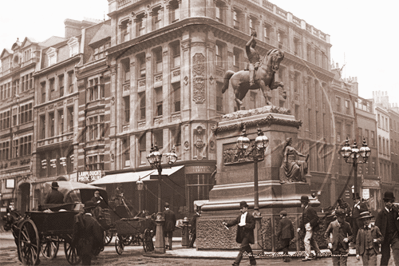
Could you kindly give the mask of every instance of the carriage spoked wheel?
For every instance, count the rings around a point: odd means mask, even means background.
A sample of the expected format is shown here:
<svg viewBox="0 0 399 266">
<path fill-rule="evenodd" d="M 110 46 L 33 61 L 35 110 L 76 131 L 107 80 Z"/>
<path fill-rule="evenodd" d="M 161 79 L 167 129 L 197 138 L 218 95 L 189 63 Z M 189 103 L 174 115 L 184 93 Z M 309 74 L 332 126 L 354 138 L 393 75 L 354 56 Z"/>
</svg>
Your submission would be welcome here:
<svg viewBox="0 0 399 266">
<path fill-rule="evenodd" d="M 152 239 L 152 234 L 150 230 L 146 229 L 145 229 L 144 233 L 143 242 L 143 246 L 144 252 L 149 252 L 154 250 L 154 247 Z"/>
<path fill-rule="evenodd" d="M 117 236 L 115 240 L 115 247 L 116 251 L 119 255 L 123 255 L 122 254 L 124 250 L 124 238 L 121 236 Z"/>
<path fill-rule="evenodd" d="M 40 247 L 40 240 L 37 228 L 32 220 L 27 219 L 22 222 L 18 238 L 18 249 L 19 247 L 22 263 L 25 265 L 37 265 L 39 261 Z"/>
<path fill-rule="evenodd" d="M 77 249 L 73 244 L 72 246 L 71 241 L 64 240 L 64 249 L 67 261 L 72 265 L 76 265 L 80 263 L 81 259 L 78 255 Z"/>
<path fill-rule="evenodd" d="M 111 241 L 113 237 L 113 235 L 112 231 L 108 230 L 107 230 L 105 231 L 104 232 L 104 245 L 108 245 Z"/>
<path fill-rule="evenodd" d="M 43 256 L 44 257 L 51 260 L 55 258 L 56 258 L 59 248 L 59 237 L 57 236 L 44 236 L 42 240 L 41 252 Z"/>
</svg>

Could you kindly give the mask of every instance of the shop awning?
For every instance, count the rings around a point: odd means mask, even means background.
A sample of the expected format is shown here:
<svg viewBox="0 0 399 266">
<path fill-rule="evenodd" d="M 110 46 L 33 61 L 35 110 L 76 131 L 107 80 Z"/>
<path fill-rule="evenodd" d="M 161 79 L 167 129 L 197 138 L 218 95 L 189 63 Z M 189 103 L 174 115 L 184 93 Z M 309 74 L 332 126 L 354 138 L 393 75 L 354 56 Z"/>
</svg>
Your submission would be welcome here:
<svg viewBox="0 0 399 266">
<path fill-rule="evenodd" d="M 150 179 L 150 175 L 157 170 L 148 170 L 146 171 L 132 172 L 117 174 L 108 175 L 89 184 L 94 185 L 102 185 L 107 184 L 118 183 L 135 182 L 139 180 L 148 180 Z"/>
<path fill-rule="evenodd" d="M 180 165 L 182 166 L 177 166 L 169 168 L 163 168 L 162 171 L 162 176 L 170 176 L 178 171 L 184 167 L 184 165 Z M 155 172 L 151 173 L 151 177 L 153 178 L 157 176 L 158 176 L 158 171 L 153 171 Z"/>
</svg>

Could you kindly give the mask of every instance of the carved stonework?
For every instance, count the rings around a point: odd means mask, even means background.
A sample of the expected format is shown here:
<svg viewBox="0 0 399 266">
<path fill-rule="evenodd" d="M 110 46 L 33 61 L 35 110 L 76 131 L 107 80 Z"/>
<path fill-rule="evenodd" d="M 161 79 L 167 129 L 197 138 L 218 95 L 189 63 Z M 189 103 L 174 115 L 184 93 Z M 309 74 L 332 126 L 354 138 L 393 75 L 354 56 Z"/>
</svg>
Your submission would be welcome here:
<svg viewBox="0 0 399 266">
<path fill-rule="evenodd" d="M 155 118 L 154 121 L 154 126 L 159 126 L 163 124 L 163 119 L 161 118 Z"/>
<path fill-rule="evenodd" d="M 307 86 L 308 82 L 308 78 L 304 76 L 303 79 L 303 83 L 305 87 Z"/>
<path fill-rule="evenodd" d="M 145 121 L 141 121 L 143 122 L 138 122 L 138 129 L 144 129 L 145 127 L 145 123 L 146 125 Z"/>
<path fill-rule="evenodd" d="M 201 53 L 196 53 L 193 58 L 193 101 L 197 104 L 201 104 L 205 102 L 205 95 L 206 97 L 205 88 L 206 90 L 205 81 L 205 56 Z"/>
<path fill-rule="evenodd" d="M 181 115 L 179 114 L 174 114 L 176 115 L 172 115 L 172 122 L 180 123 L 181 121 Z"/>
<path fill-rule="evenodd" d="M 197 149 L 194 149 L 194 159 L 201 160 L 206 158 L 205 153 L 205 145 L 206 147 L 205 140 L 205 131 L 203 127 L 199 125 L 198 127 L 194 129 L 194 147 Z"/>
<path fill-rule="evenodd" d="M 283 150 L 283 156 L 281 166 L 279 170 L 280 182 L 306 182 L 306 176 L 308 173 L 308 164 L 309 154 L 305 155 L 301 153 L 292 146 L 292 138 L 287 138 Z"/>
<path fill-rule="evenodd" d="M 214 79 L 212 75 L 211 75 L 209 79 L 211 86 L 214 82 Z"/>
<path fill-rule="evenodd" d="M 141 87 L 145 86 L 146 85 L 146 81 L 144 78 L 143 80 L 139 80 L 138 82 L 138 86 Z"/>
<path fill-rule="evenodd" d="M 180 69 L 175 71 L 174 71 L 172 75 L 174 76 L 172 77 L 180 76 Z"/>
<path fill-rule="evenodd" d="M 155 77 L 155 82 L 162 82 L 162 75 L 158 75 L 156 76 Z"/>
<path fill-rule="evenodd" d="M 117 69 L 117 65 L 113 65 L 110 67 L 111 71 L 111 75 L 116 75 Z"/>
<path fill-rule="evenodd" d="M 190 149 L 190 145 L 188 141 L 185 141 L 184 144 L 184 150 L 187 151 Z"/>
<path fill-rule="evenodd" d="M 183 41 L 185 42 L 181 42 L 181 47 L 183 51 L 187 51 L 189 49 L 190 45 L 190 41 Z"/>
<path fill-rule="evenodd" d="M 188 85 L 188 79 L 190 79 L 186 76 L 185 75 L 184 81 L 184 85 Z"/>
<path fill-rule="evenodd" d="M 290 71 L 289 73 L 289 77 L 292 82 L 295 78 L 295 71 Z"/>
</svg>

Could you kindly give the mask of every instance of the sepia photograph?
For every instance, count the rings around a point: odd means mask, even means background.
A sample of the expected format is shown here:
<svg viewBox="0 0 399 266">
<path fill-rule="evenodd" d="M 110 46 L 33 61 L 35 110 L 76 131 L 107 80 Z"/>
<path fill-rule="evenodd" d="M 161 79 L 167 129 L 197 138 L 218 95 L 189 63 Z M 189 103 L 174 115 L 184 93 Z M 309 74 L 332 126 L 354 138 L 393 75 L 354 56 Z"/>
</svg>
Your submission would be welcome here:
<svg viewBox="0 0 399 266">
<path fill-rule="evenodd" d="M 1 0 L 0 24 L 0 265 L 150 265 L 175 266 L 274 265 L 393 266 L 399 263 L 399 196 L 399 122 L 398 35 L 394 34 L 399 1 L 241 0 Z"/>
</svg>

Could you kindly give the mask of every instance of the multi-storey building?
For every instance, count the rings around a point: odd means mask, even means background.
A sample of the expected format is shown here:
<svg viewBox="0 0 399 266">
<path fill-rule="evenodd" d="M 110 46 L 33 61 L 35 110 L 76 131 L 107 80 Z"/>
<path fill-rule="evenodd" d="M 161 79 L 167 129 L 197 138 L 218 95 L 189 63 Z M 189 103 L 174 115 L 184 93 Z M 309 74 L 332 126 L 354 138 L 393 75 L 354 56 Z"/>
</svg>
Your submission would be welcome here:
<svg viewBox="0 0 399 266">
<path fill-rule="evenodd" d="M 52 43 L 57 41 L 57 38 L 51 38 L 46 41 L 40 43 L 31 38 L 26 37 L 21 43 L 18 39 L 12 46 L 11 49 L 4 49 L 1 55 L 2 68 L 0 72 L 0 173 L 2 199 L 2 207 L 13 205 L 24 213 L 29 207 L 32 177 L 32 163 L 31 159 L 33 138 L 34 134 L 33 119 L 34 93 L 35 87 L 33 75 L 39 61 L 41 49 Z"/>
<path fill-rule="evenodd" d="M 389 114 L 390 122 L 390 130 L 391 162 L 391 172 L 392 182 L 394 183 L 395 187 L 395 194 L 399 193 L 399 109 L 396 104 L 390 104 Z"/>
<path fill-rule="evenodd" d="M 42 49 L 39 66 L 34 74 L 35 84 L 34 125 L 35 131 L 32 150 L 33 154 L 33 174 L 36 178 L 32 190 L 33 199 L 30 206 L 35 209 L 46 192 L 43 183 L 45 182 L 59 180 L 76 180 L 78 149 L 80 134 L 78 130 L 78 120 L 79 94 L 76 82 L 75 68 L 83 59 L 83 55 L 86 45 L 85 41 L 86 39 L 85 32 L 81 30 L 96 23 L 86 21 L 76 21 L 68 19 L 65 22 L 65 37 L 59 42 Z"/>
<path fill-rule="evenodd" d="M 223 114 L 233 112 L 235 105 L 231 88 L 223 95 L 221 91 L 225 70 L 237 71 L 246 68 L 245 45 L 253 29 L 257 31 L 257 48 L 262 56 L 269 50 L 278 47 L 286 53 L 277 78 L 284 83 L 289 98 L 283 99 L 279 90 L 271 92 L 273 105 L 289 108 L 297 118 L 305 122 L 299 132 L 299 148 L 301 152 L 310 153 L 311 188 L 315 191 L 323 190 L 320 194 L 322 205 L 329 206 L 335 197 L 331 195 L 329 179 L 334 155 L 331 151 L 334 137 L 330 132 L 331 109 L 326 96 L 331 94 L 330 84 L 335 75 L 329 71 L 330 47 L 329 36 L 303 20 L 267 1 L 228 1 L 190 0 L 150 1 L 108 0 L 112 31 L 111 46 L 108 50 L 108 60 L 111 70 L 110 157 L 108 176 L 151 169 L 145 157 L 150 153 L 151 145 L 156 143 L 162 152 L 168 152 L 174 145 L 178 155 L 177 165 L 184 165 L 183 169 L 165 180 L 172 180 L 179 189 L 163 191 L 162 200 L 169 202 L 179 216 L 184 211 L 193 211 L 193 200 L 208 199 L 208 192 L 217 180 L 212 180 L 216 157 L 215 142 L 211 129 Z M 244 100 L 245 109 L 250 109 L 263 106 L 265 102 L 259 91 L 251 91 Z M 151 191 L 152 182 L 143 182 L 148 184 L 148 191 L 152 198 L 147 198 L 148 206 L 144 206 L 151 211 L 156 211 L 156 189 Z"/>
<path fill-rule="evenodd" d="M 373 101 L 358 97 L 355 103 L 356 111 L 357 136 L 356 139 L 358 148 L 361 148 L 363 144 L 363 140 L 366 142 L 371 151 L 371 155 L 370 156 L 365 164 L 358 164 L 358 177 L 359 185 L 362 189 L 362 197 L 369 200 L 369 206 L 372 211 L 376 211 L 379 209 L 381 201 L 381 195 L 378 168 L 378 152 L 376 138 L 377 129 L 374 111 Z"/>
<path fill-rule="evenodd" d="M 383 191 L 392 190 L 393 186 L 391 175 L 391 165 L 390 136 L 390 132 L 389 105 L 389 98 L 386 92 L 379 91 L 375 91 L 373 94 L 374 108 L 374 112 L 376 117 L 377 125 L 377 132 L 378 154 L 378 161 L 379 177 L 381 181 L 381 190 Z"/>
</svg>

